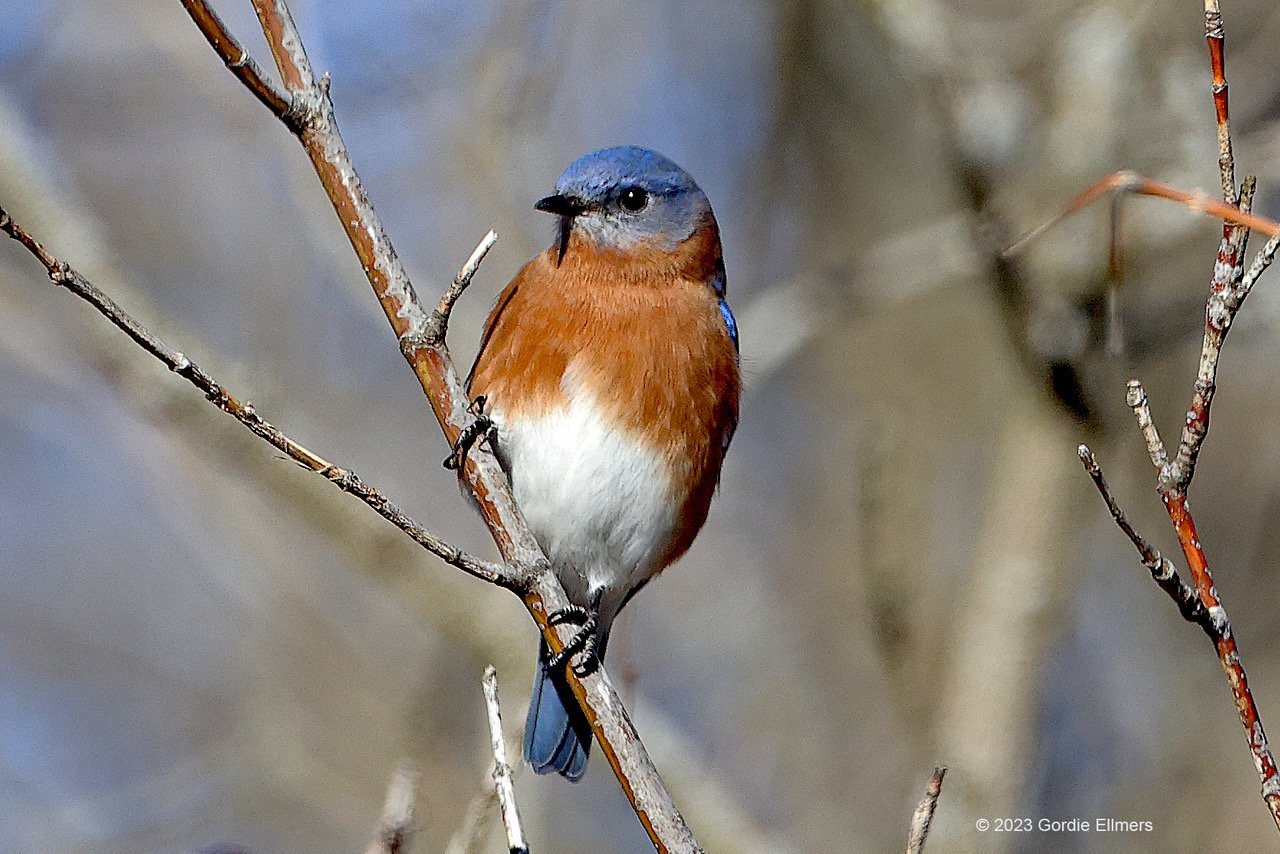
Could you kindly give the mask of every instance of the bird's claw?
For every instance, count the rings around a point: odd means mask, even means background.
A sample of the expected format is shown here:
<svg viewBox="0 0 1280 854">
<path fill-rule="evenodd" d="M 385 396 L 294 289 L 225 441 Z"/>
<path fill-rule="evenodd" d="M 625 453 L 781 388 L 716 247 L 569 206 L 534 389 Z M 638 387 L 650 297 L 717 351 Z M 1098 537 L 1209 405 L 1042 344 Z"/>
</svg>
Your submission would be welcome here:
<svg viewBox="0 0 1280 854">
<path fill-rule="evenodd" d="M 479 442 L 492 438 L 497 429 L 494 422 L 485 411 L 486 395 L 479 395 L 471 403 L 467 410 L 474 415 L 474 420 L 463 429 L 452 447 L 450 455 L 443 460 L 443 466 L 450 470 L 460 470 L 465 464 L 468 452 Z"/>
<path fill-rule="evenodd" d="M 554 626 L 565 624 L 575 624 L 582 628 L 554 655 L 547 661 L 547 668 L 553 672 L 568 664 L 578 678 L 584 678 L 596 670 L 599 664 L 597 653 L 597 640 L 598 618 L 593 610 L 579 606 L 571 605 L 548 614 L 548 624 Z"/>
</svg>

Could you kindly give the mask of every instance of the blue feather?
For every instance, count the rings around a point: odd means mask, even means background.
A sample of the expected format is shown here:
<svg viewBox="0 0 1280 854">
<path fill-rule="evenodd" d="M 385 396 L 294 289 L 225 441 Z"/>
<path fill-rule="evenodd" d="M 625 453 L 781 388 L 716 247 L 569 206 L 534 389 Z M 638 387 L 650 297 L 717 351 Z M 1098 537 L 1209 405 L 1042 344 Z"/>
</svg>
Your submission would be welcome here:
<svg viewBox="0 0 1280 854">
<path fill-rule="evenodd" d="M 739 349 L 739 342 L 737 326 L 735 318 L 726 300 L 722 297 L 719 301 L 719 307 L 722 318 L 727 328 L 733 343 L 735 350 L 735 354 Z"/>
<path fill-rule="evenodd" d="M 574 783 L 584 775 L 591 741 L 591 730 L 576 701 L 562 680 L 554 677 L 547 667 L 549 652 L 545 642 L 540 647 L 538 667 L 530 703 L 524 736 L 524 757 L 537 774 L 556 772 Z"/>
</svg>

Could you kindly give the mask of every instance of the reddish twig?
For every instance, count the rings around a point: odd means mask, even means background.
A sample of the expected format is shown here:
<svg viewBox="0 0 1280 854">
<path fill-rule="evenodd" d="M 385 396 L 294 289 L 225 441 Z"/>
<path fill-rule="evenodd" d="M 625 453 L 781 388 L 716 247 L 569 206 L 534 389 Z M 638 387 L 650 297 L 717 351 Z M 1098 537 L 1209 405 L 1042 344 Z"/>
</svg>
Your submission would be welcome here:
<svg viewBox="0 0 1280 854">
<path fill-rule="evenodd" d="M 1081 192 L 1069 202 L 1059 214 L 1027 232 L 1004 250 L 1005 255 L 1014 255 L 1050 229 L 1109 193 L 1113 192 L 1149 196 L 1178 202 L 1197 212 L 1231 223 L 1242 225 L 1272 236 L 1280 236 L 1280 224 L 1270 219 L 1240 210 L 1237 206 L 1211 199 L 1201 193 L 1184 191 L 1150 179 L 1130 170 L 1119 170 L 1106 176 Z"/>
<path fill-rule="evenodd" d="M 289 96 L 288 115 L 272 110 L 296 135 L 310 159 L 415 374 L 448 441 L 452 444 L 472 419 L 466 394 L 445 342 L 449 309 L 457 296 L 452 287 L 434 314 L 428 314 L 419 302 L 408 277 L 365 192 L 339 132 L 326 80 L 317 80 L 285 0 L 251 0 Z M 643 826 L 659 851 L 701 851 L 655 769 L 603 667 L 588 675 L 568 674 L 567 679 L 592 726 L 597 739 Z M 480 446 L 467 455 L 462 475 L 502 555 L 521 580 L 520 594 L 552 651 L 559 651 L 572 635 L 572 627 L 557 628 L 548 624 L 548 615 L 570 604 L 512 497 L 508 482 L 490 450 Z M 183 1 L 219 57 L 243 56 L 243 48 L 201 0 Z M 253 88 L 241 73 L 235 76 Z"/>
<path fill-rule="evenodd" d="M 243 402 L 181 352 L 171 347 L 122 309 L 117 303 L 48 250 L 0 208 L 0 230 L 22 244 L 44 267 L 52 283 L 67 289 L 92 305 L 111 322 L 172 371 L 190 382 L 215 406 L 232 416 L 248 429 L 306 469 L 320 475 L 343 491 L 360 499 L 426 549 L 452 565 L 488 582 L 514 588 L 517 581 L 506 567 L 472 556 L 441 540 L 408 517 L 393 503 L 353 472 L 329 462 L 292 439 L 259 415 L 249 401 Z"/>
<path fill-rule="evenodd" d="M 1230 202 L 1235 194 L 1235 173 L 1229 124 L 1228 85 L 1225 74 L 1225 39 L 1223 23 L 1218 0 L 1205 0 L 1205 32 L 1209 50 L 1212 76 L 1212 91 L 1215 107 L 1219 153 L 1219 164 L 1224 200 Z"/>
<path fill-rule="evenodd" d="M 1185 584 L 1168 561 L 1135 531 L 1114 499 L 1090 450 L 1082 444 L 1079 454 L 1108 507 L 1114 521 L 1137 548 L 1157 583 L 1174 599 L 1184 617 L 1202 627 L 1212 641 L 1232 691 L 1233 698 L 1261 783 L 1261 793 L 1279 830 L 1280 826 L 1280 775 L 1251 692 L 1229 618 L 1219 596 L 1187 500 L 1200 450 L 1207 436 L 1221 350 L 1237 312 L 1280 245 L 1274 223 L 1250 213 L 1255 181 L 1248 177 L 1237 195 L 1230 133 L 1222 19 L 1217 0 L 1205 0 L 1206 32 L 1210 56 L 1224 202 L 1216 202 L 1164 186 L 1128 172 L 1117 172 L 1078 195 L 1050 225 L 1074 213 L 1107 191 L 1115 190 L 1167 197 L 1223 219 L 1223 238 L 1215 261 L 1205 312 L 1205 329 L 1193 396 L 1180 435 L 1177 451 L 1171 460 L 1153 423 L 1145 391 L 1138 380 L 1130 380 L 1127 395 L 1157 475 L 1157 488 L 1179 541 L 1192 583 Z M 1272 236 L 1246 273 L 1242 264 L 1250 230 L 1255 228 Z"/>
<path fill-rule="evenodd" d="M 227 67 L 272 113 L 292 127 L 296 126 L 299 116 L 293 109 L 290 97 L 278 89 L 264 77 L 261 69 L 240 44 L 230 37 L 222 21 L 206 3 L 195 0 L 182 0 L 183 6 Z"/>
<path fill-rule="evenodd" d="M 1078 447 L 1078 453 L 1086 470 L 1093 480 L 1115 522 L 1131 541 L 1139 553 L 1143 564 L 1148 567 L 1154 581 L 1173 599 L 1184 619 L 1200 626 L 1209 635 L 1210 639 L 1215 639 L 1215 631 L 1208 612 L 1198 599 L 1196 591 L 1187 585 L 1177 572 L 1173 564 L 1143 537 L 1133 526 L 1124 510 L 1119 506 L 1091 450 L 1083 444 Z"/>
<path fill-rule="evenodd" d="M 922 854 L 941 791 L 942 784 L 947 768 L 939 766 L 935 768 L 924 794 L 912 817 L 908 843 L 906 850 L 907 854 Z"/>
</svg>

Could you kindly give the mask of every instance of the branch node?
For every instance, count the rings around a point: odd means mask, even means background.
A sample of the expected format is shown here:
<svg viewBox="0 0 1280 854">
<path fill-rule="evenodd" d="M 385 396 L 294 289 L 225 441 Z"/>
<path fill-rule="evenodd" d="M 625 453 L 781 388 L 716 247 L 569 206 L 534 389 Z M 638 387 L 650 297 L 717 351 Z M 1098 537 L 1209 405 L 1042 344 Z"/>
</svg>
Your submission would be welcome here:
<svg viewBox="0 0 1280 854">
<path fill-rule="evenodd" d="M 427 331 L 415 328 L 411 328 L 398 338 L 401 354 L 408 360 L 412 361 L 418 351 L 439 345 L 439 341 Z"/>
<path fill-rule="evenodd" d="M 1222 15 L 1219 9 L 1210 9 L 1205 11 L 1205 19 L 1206 37 L 1213 39 L 1223 39 L 1225 34 Z"/>
<path fill-rule="evenodd" d="M 1122 169 L 1114 173 L 1114 190 L 1119 193 L 1126 193 L 1131 194 L 1141 192 L 1145 185 L 1145 181 L 1142 176 L 1132 170 L 1126 169 Z"/>
</svg>

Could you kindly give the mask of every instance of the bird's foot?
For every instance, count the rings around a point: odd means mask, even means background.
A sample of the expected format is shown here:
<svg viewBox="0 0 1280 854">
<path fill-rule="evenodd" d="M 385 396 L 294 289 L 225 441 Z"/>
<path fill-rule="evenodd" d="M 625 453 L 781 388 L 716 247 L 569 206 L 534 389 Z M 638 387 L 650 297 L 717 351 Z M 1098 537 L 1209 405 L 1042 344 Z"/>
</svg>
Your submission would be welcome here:
<svg viewBox="0 0 1280 854">
<path fill-rule="evenodd" d="M 486 395 L 479 395 L 471 403 L 468 409 L 475 419 L 461 431 L 448 456 L 443 462 L 445 468 L 451 470 L 460 470 L 465 464 L 467 455 L 471 448 L 480 442 L 492 439 L 496 432 L 496 427 L 493 421 L 485 411 Z"/>
<path fill-rule="evenodd" d="M 597 654 L 598 630 L 598 616 L 594 610 L 575 605 L 571 605 L 548 614 L 548 623 L 553 626 L 565 624 L 579 625 L 580 629 L 547 663 L 548 670 L 554 672 L 569 663 L 575 675 L 582 678 L 595 671 L 600 664 Z"/>
</svg>

